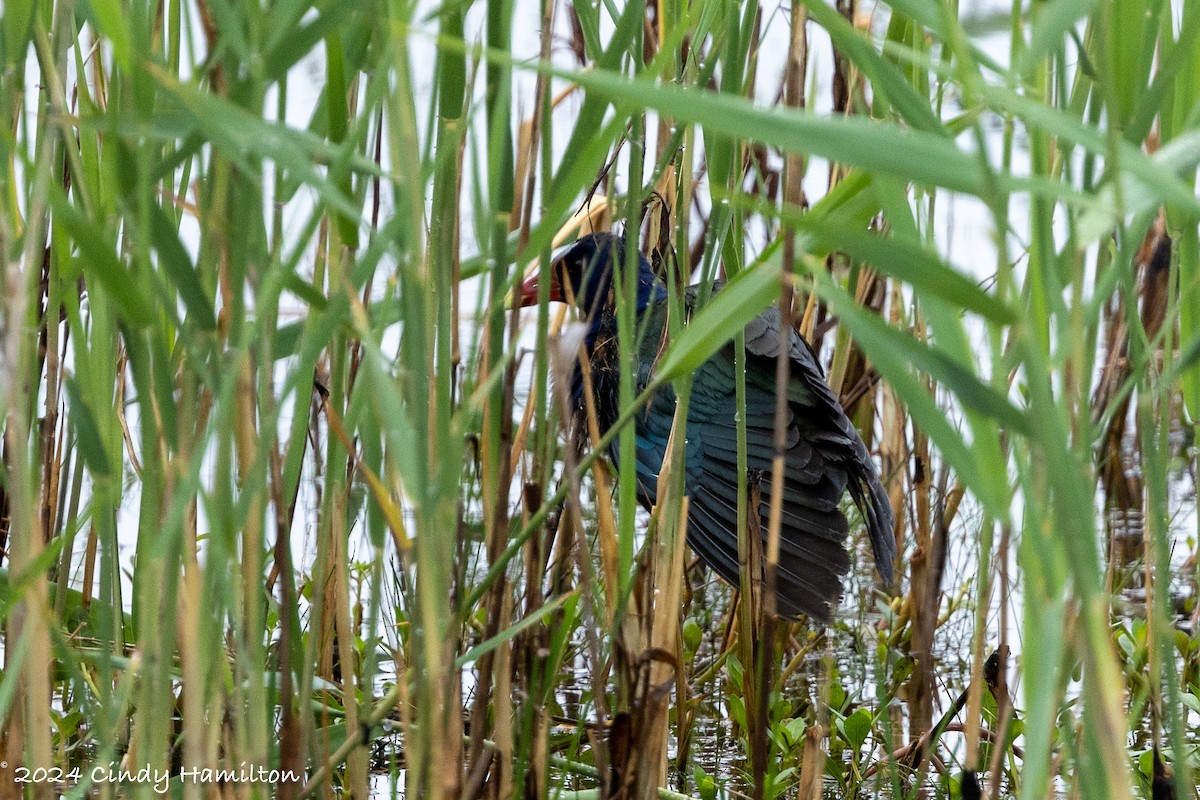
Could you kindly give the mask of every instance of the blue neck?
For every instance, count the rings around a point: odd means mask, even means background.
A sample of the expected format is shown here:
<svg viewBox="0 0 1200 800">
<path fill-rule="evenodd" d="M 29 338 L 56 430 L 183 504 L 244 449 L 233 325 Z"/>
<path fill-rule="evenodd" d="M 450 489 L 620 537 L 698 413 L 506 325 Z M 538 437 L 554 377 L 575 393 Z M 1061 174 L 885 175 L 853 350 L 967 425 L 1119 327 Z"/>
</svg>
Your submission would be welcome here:
<svg viewBox="0 0 1200 800">
<path fill-rule="evenodd" d="M 639 318 L 646 309 L 655 304 L 667 300 L 667 289 L 657 278 L 647 263 L 643 260 L 638 276 L 636 311 Z M 614 309 L 600 309 L 591 321 L 585 339 L 586 352 L 590 357 L 594 351 L 595 343 L 603 330 L 608 335 L 616 335 Z M 578 406 L 582 395 L 583 385 L 581 372 L 577 364 L 571 376 L 571 397 L 573 405 Z"/>
<path fill-rule="evenodd" d="M 639 315 L 650 305 L 667 299 L 667 291 L 665 286 L 660 282 L 644 262 L 638 276 L 637 311 Z"/>
</svg>

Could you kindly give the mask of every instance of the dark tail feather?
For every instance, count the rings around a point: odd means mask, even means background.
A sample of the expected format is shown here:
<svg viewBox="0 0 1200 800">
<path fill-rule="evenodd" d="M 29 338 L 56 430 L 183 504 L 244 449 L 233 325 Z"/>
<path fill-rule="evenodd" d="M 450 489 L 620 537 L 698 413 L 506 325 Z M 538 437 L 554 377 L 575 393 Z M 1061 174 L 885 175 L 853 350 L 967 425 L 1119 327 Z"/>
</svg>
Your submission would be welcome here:
<svg viewBox="0 0 1200 800">
<path fill-rule="evenodd" d="M 894 563 L 896 552 L 894 533 L 894 518 L 889 499 L 885 490 L 871 466 L 865 448 L 849 482 L 849 490 L 855 504 L 866 522 L 877 569 L 885 584 L 890 586 L 894 579 Z"/>
<path fill-rule="evenodd" d="M 841 595 L 841 578 L 850 568 L 850 558 L 844 547 L 847 523 L 839 511 L 824 513 L 808 511 L 803 515 L 786 515 L 781 532 L 781 549 L 776 578 L 777 611 L 782 616 L 793 619 L 803 613 L 826 623 L 831 617 L 834 606 Z M 688 539 L 691 546 L 706 564 L 732 585 L 737 586 L 739 580 L 736 529 L 736 484 L 712 473 L 707 473 L 704 480 L 692 496 L 688 521 Z M 765 486 L 759 511 L 764 524 L 759 532 L 765 542 L 767 534 L 766 525 L 770 504 L 769 486 Z"/>
</svg>

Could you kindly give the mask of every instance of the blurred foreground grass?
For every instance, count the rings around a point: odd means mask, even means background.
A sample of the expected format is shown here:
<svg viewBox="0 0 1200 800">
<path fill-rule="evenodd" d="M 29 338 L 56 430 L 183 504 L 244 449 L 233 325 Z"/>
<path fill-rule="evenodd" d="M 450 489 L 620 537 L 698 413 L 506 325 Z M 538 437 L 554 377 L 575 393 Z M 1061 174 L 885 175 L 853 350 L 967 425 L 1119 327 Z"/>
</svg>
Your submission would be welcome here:
<svg viewBox="0 0 1200 800">
<path fill-rule="evenodd" d="M 0 25 L 0 253 L 0 378 L 4 467 L 0 484 L 1 796 L 153 796 L 152 782 L 107 783 L 96 765 L 165 771 L 182 797 L 211 797 L 218 786 L 182 771 L 252 766 L 295 776 L 224 784 L 236 796 L 387 796 L 653 796 L 660 786 L 699 796 L 884 793 L 959 795 L 965 769 L 993 796 L 1149 797 L 1154 751 L 1171 764 L 1177 796 L 1192 797 L 1200 724 L 1200 648 L 1196 635 L 1196 421 L 1200 411 L 1200 50 L 1200 2 L 1040 0 L 992 11 L 931 0 L 779 6 L 726 2 L 306 2 L 6 0 Z M 522 318 L 504 309 L 513 281 L 579 230 L 612 225 L 631 233 L 671 285 L 749 272 L 756 298 L 703 337 L 680 332 L 665 357 L 678 366 L 784 294 L 886 476 L 904 555 L 893 595 L 861 584 L 835 627 L 784 626 L 769 637 L 706 575 L 678 570 L 677 502 L 639 521 L 632 480 L 616 484 L 603 462 L 575 451 L 550 389 L 562 316 L 555 306 Z M 966 638 L 961 686 L 940 684 L 935 670 L 953 618 Z M 969 252 L 948 247 L 953 208 L 972 208 Z M 696 732 L 717 727 L 730 749 L 714 769 Z M 1012 650 L 1011 668 L 984 674 L 991 649 Z M 935 726 L 943 706 L 963 690 L 961 715 Z M 1132 586 L 1146 598 L 1131 615 L 1122 601 Z"/>
</svg>

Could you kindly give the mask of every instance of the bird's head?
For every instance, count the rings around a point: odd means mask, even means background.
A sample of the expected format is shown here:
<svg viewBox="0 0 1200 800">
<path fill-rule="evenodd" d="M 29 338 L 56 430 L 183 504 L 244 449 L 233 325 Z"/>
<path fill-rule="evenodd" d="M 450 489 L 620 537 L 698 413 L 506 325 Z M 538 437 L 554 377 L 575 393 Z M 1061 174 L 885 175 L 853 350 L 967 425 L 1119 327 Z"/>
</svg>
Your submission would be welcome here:
<svg viewBox="0 0 1200 800">
<path fill-rule="evenodd" d="M 585 317 L 595 318 L 599 311 L 614 304 L 614 264 L 625 264 L 626 244 L 624 237 L 608 232 L 585 235 L 564 251 L 550 266 L 550 301 L 573 303 Z M 639 254 L 637 308 L 639 312 L 652 302 L 666 297 L 665 287 L 657 280 L 648 261 Z M 539 287 L 538 276 L 534 275 L 522 285 L 521 307 L 537 305 Z"/>
</svg>

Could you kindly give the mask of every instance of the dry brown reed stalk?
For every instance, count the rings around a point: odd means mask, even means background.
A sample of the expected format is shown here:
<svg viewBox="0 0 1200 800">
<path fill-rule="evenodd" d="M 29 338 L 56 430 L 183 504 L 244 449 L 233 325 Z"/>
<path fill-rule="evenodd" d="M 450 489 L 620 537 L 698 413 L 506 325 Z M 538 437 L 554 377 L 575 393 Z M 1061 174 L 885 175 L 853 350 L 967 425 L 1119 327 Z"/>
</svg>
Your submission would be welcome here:
<svg viewBox="0 0 1200 800">
<path fill-rule="evenodd" d="M 513 210 L 509 225 L 510 231 L 519 229 L 518 251 L 523 251 L 526 247 L 533 216 L 534 193 L 537 170 L 533 168 L 539 151 L 540 137 L 544 113 L 544 101 L 548 88 L 549 76 L 545 73 L 539 73 L 535 85 L 535 106 L 530 118 L 522 122 L 518 134 L 516 150 L 517 157 L 514 172 L 514 195 Z M 540 58 L 544 61 L 549 61 L 555 6 L 554 0 L 544 0 L 541 25 Z M 573 83 L 550 100 L 551 111 L 579 88 Z"/>
<path fill-rule="evenodd" d="M 996 679 L 988 672 L 993 669 L 998 671 L 1002 668 L 999 663 L 1000 655 L 998 651 L 993 653 L 986 666 L 983 662 L 985 632 L 982 624 L 977 624 L 972 636 L 972 668 L 967 700 L 967 712 L 965 726 L 966 751 L 964 761 L 965 770 L 974 773 L 980 769 L 979 749 L 981 726 L 981 717 L 984 683 L 994 687 Z M 974 583 L 977 588 L 975 600 L 977 621 L 986 619 L 986 610 L 990 608 L 991 592 L 994 582 L 991 575 L 980 574 Z M 990 518 L 984 517 L 983 526 L 989 526 L 993 524 Z M 990 541 L 990 535 L 979 537 L 984 541 Z M 943 518 L 942 530 L 948 527 Z M 984 556 L 980 557 L 981 564 Z"/>
<path fill-rule="evenodd" d="M 483 760 L 492 764 L 488 785 L 495 791 L 511 793 L 513 781 L 513 740 L 511 699 L 514 683 L 526 697 L 529 693 L 523 682 L 529 675 L 514 674 L 513 644 L 507 641 L 495 653 L 485 653 L 476 666 L 475 692 L 470 722 L 470 746 L 466 762 L 468 774 L 484 774 Z M 513 436 L 512 411 L 517 364 L 512 363 L 504 371 L 499 410 L 490 403 L 485 406 L 479 459 L 484 466 L 481 483 L 484 512 L 484 534 L 488 563 L 496 563 L 506 548 L 509 530 L 509 501 L 514 470 L 511 452 Z M 485 640 L 495 637 L 511 623 L 513 586 L 506 576 L 501 575 L 488 589 L 482 603 L 487 610 L 483 634 Z M 489 331 L 494 319 L 489 315 L 482 338 L 484 345 L 479 362 L 479 383 L 487 379 L 486 370 L 501 367 L 487 350 L 493 339 Z M 494 710 L 492 725 L 497 744 L 495 752 L 482 752 L 488 710 Z M 510 231 L 520 225 L 521 206 L 516 201 L 508 210 Z M 509 344 L 515 345 L 519 313 L 515 306 L 509 318 Z M 540 597 L 540 584 L 531 581 L 527 588 L 529 603 Z M 514 191 L 519 192 L 524 182 L 519 172 L 514 175 Z M 533 537 L 525 546 L 525 561 L 529 561 Z M 519 156 L 532 164 L 532 156 L 522 149 Z M 536 149 L 536 130 L 526 145 Z M 460 158 L 465 144 L 465 136 L 459 145 Z M 492 298 L 498 296 L 498 287 L 492 287 Z M 530 126 L 537 124 L 537 110 Z M 497 464 L 498 472 L 488 467 Z M 528 178 L 531 183 L 533 174 L 531 169 Z"/>
<path fill-rule="evenodd" d="M 672 235 L 676 229 L 673 206 L 667 199 L 673 195 L 677 182 L 675 164 L 669 162 L 643 205 L 643 236 L 644 250 L 650 263 L 664 283 L 668 283 L 667 278 L 665 260 L 670 257 L 673 246 Z"/>
<path fill-rule="evenodd" d="M 605 628 L 611 629 L 617 614 L 616 602 L 619 596 L 618 555 L 618 535 L 607 469 L 600 462 L 593 470 L 597 519 L 597 540 L 602 571 L 605 602 Z M 555 236 L 555 245 L 562 244 L 575 230 L 591 232 L 606 229 L 612 224 L 611 207 L 606 197 L 597 196 L 590 199 Z M 594 448 L 599 443 L 601 435 L 592 387 L 590 361 L 581 343 L 576 353 L 572 354 L 582 376 L 586 431 L 569 434 L 569 441 L 577 441 L 581 432 Z M 565 390 L 573 367 L 564 366 L 555 370 L 559 385 Z M 562 417 L 564 424 L 570 424 L 574 414 L 563 396 Z M 573 489 L 576 512 L 579 504 L 579 489 L 577 485 Z M 568 297 L 568 306 L 574 307 L 573 297 Z"/>
<path fill-rule="evenodd" d="M 772 482 L 776 487 L 784 484 L 784 455 L 787 445 L 786 427 L 788 411 L 787 390 L 790 368 L 790 339 L 794 325 L 794 296 L 791 277 L 794 273 L 795 256 L 795 232 L 789 230 L 784 232 L 781 291 L 778 306 L 780 314 L 780 338 L 776 368 L 776 396 L 774 419 L 774 453 L 772 467 Z M 798 109 L 804 105 L 804 79 L 807 56 L 806 16 L 798 2 L 791 10 L 789 47 L 783 79 L 785 104 Z M 769 509 L 765 569 L 765 588 L 768 618 L 776 615 L 776 574 L 779 557 L 783 502 L 783 492 L 773 492 Z M 805 165 L 800 154 L 787 154 L 783 182 L 785 204 L 800 209 L 804 203 L 802 180 Z M 765 676 L 764 685 L 771 681 Z"/>
<path fill-rule="evenodd" d="M 497 785 L 511 785 L 512 746 L 511 707 L 512 662 L 510 644 L 506 643 L 495 651 L 484 653 L 475 666 L 476 682 L 469 723 L 469 744 L 464 763 L 469 784 L 473 783 L 471 775 L 488 776 Z M 488 611 L 482 635 L 485 640 L 493 638 L 510 623 L 512 602 L 512 588 L 509 580 L 501 575 L 486 595 L 484 602 Z M 485 752 L 483 745 L 489 713 L 492 712 L 492 736 L 496 743 L 496 749 Z M 489 557 L 495 559 L 494 551 L 499 537 L 488 537 Z M 475 796 L 482 784 L 463 792 L 469 796 Z"/>
<path fill-rule="evenodd" d="M 528 767 L 522 776 L 525 796 L 543 796 L 548 792 L 547 759 L 549 748 L 549 715 L 541 698 L 547 695 L 542 682 L 551 680 L 541 654 L 549 651 L 549 633 L 546 625 L 539 625 L 524 632 L 513 641 L 502 645 L 496 686 L 497 702 L 505 712 L 495 714 L 494 726 L 506 725 L 511 731 L 516 729 L 517 717 L 512 706 L 513 694 L 526 698 L 524 714 L 525 733 L 530 754 Z M 527 540 L 523 552 L 526 580 L 525 615 L 533 615 L 543 606 L 543 577 L 550 552 L 554 547 L 558 532 L 556 527 L 550 534 L 550 540 L 535 535 Z M 509 784 L 495 785 L 498 798 L 508 797 L 512 790 L 513 781 L 510 774 Z M 515 377 L 515 369 L 510 369 L 507 395 L 511 399 L 511 387 Z M 511 622 L 514 612 L 510 606 L 506 612 L 505 628 Z M 540 475 L 536 483 L 527 483 L 526 487 L 540 486 Z M 511 741 L 508 745 L 510 758 L 515 745 Z M 515 327 L 511 347 L 515 349 Z M 510 472 L 507 477 L 510 483 L 514 473 Z M 511 420 L 511 406 L 506 412 Z M 509 590 L 504 597 L 512 597 Z"/>
<path fill-rule="evenodd" d="M 552 247 L 562 246 L 576 231 L 591 232 L 608 229 L 611 225 L 611 212 L 607 197 L 595 196 L 578 209 L 556 233 L 552 241 Z M 528 451 L 525 446 L 532 425 L 535 403 L 528 403 L 522 417 L 513 436 L 509 462 L 510 475 L 516 475 L 519 462 Z M 568 310 L 566 305 L 562 305 L 557 311 L 549 326 L 548 337 L 552 339 L 558 336 L 565 321 Z M 527 264 L 523 274 L 529 276 L 535 274 L 539 267 L 538 260 L 534 259 Z M 565 92 L 559 95 L 560 99 L 566 96 Z M 487 362 L 485 357 L 480 363 Z M 480 380 L 484 377 L 481 371 Z"/>
<path fill-rule="evenodd" d="M 43 528 L 49 541 L 55 537 L 62 536 L 64 528 L 63 504 L 68 483 L 72 451 L 72 446 L 65 423 L 58 428 L 58 409 L 63 402 L 62 384 L 57 375 L 68 352 L 69 327 L 63 330 L 60 322 L 65 313 L 59 304 L 53 310 L 55 322 L 46 333 L 42 346 L 47 354 L 47 376 L 43 384 L 46 398 L 43 434 L 49 429 L 58 429 L 58 434 L 43 440 L 43 452 L 54 454 L 49 457 L 43 456 L 45 462 L 43 506 Z M 62 550 L 58 559 L 56 574 L 52 572 L 56 585 L 54 614 L 57 619 L 62 619 L 74 550 L 75 537 L 63 537 Z M 66 518 L 73 524 L 77 516 L 72 514 Z M 46 325 L 46 310 L 43 314 L 42 326 Z M 76 474 L 81 482 L 82 472 L 77 469 Z M 52 378 L 49 373 L 52 369 L 57 374 Z M 51 300 L 47 297 L 47 310 Z"/>
<path fill-rule="evenodd" d="M 30 265 L 43 264 L 48 252 L 50 234 L 48 192 L 62 140 L 49 132 L 40 137 L 33 173 L 37 175 L 27 211 L 22 252 L 13 247 L 12 230 L 7 220 L 0 228 L 0 245 L 6 254 L 2 277 L 4 292 L 0 330 L 0 393 L 6 398 L 2 449 L 5 493 L 0 515 L 8 520 L 3 546 L 8 547 L 9 573 L 16 577 L 35 567 L 50 535 L 38 506 L 43 495 L 42 470 L 32 468 L 46 453 L 30 444 L 36 421 L 28 417 L 36 406 L 37 383 L 26 378 L 40 357 L 24 326 L 30 315 L 30 299 L 40 296 L 37 287 L 42 268 L 35 272 Z M 49 586 L 43 571 L 30 578 L 22 597 L 12 605 L 5 621 L 4 674 L 18 674 L 15 697 L 5 729 L 0 735 L 0 755 L 8 764 L 48 768 L 54 765 L 51 736 L 51 660 Z M 66 52 L 50 54 L 43 29 L 37 53 L 53 110 L 65 118 L 66 104 L 59 76 L 64 75 Z M 16 798 L 29 789 L 38 800 L 51 798 L 54 786 L 46 780 L 27 788 L 10 781 L 0 792 Z M 39 111 L 38 130 L 46 129 L 49 106 Z"/>
<path fill-rule="evenodd" d="M 907 689 L 910 737 L 916 739 L 931 729 L 933 721 L 933 705 L 935 686 L 933 651 L 936 629 L 941 564 L 936 549 L 933 514 L 931 504 L 934 491 L 932 458 L 928 438 L 921 429 L 914 427 L 912 437 L 910 487 L 914 505 L 912 531 L 915 548 L 910 561 L 910 590 L 905 606 L 911 626 L 909 649 L 915 664 Z M 925 340 L 927 336 L 922 316 L 917 315 L 914 333 L 918 339 Z M 918 764 L 918 776 L 923 776 L 924 762 L 924 752 Z M 935 391 L 930 381 L 926 381 L 928 391 Z"/>
<path fill-rule="evenodd" d="M 490 776 L 487 784 L 493 790 L 503 786 L 511 792 L 513 744 L 511 703 L 512 685 L 522 679 L 513 674 L 512 643 L 506 642 L 498 651 L 485 653 L 475 665 L 475 688 L 469 726 L 469 743 L 464 762 L 467 796 L 475 796 L 482 790 L 484 778 Z M 484 408 L 479 460 L 483 467 L 480 481 L 485 545 L 489 565 L 499 561 L 508 543 L 511 486 L 516 466 L 512 411 L 517 364 L 513 361 L 504 371 L 499 408 L 489 402 Z M 513 586 L 506 576 L 500 575 L 488 588 L 482 602 L 487 611 L 482 634 L 485 641 L 494 638 L 508 625 L 511 615 Z M 489 314 L 481 337 L 482 347 L 478 362 L 477 383 L 481 385 L 490 379 L 488 370 L 501 368 L 501 362 L 490 351 L 493 341 L 500 341 L 491 334 L 497 318 Z M 526 166 L 534 162 L 528 148 L 536 149 L 538 110 L 542 93 L 540 84 L 534 118 L 529 123 L 530 134 L 517 154 Z M 515 302 L 509 318 L 509 344 L 514 346 L 518 330 L 519 311 Z M 517 200 L 508 210 L 508 230 L 521 226 L 521 205 Z M 497 748 L 484 748 L 489 709 L 496 709 L 492 725 Z M 514 192 L 519 193 L 527 180 L 532 183 L 534 171 L 523 177 L 519 166 L 514 178 Z M 540 596 L 540 585 L 532 584 L 527 589 L 530 602 Z M 493 300 L 499 295 L 499 287 L 492 285 L 490 289 Z M 459 145 L 460 158 L 466 137 Z M 505 723 L 503 733 L 498 729 L 501 721 Z"/>
<path fill-rule="evenodd" d="M 547 679 L 538 654 L 547 650 L 548 634 L 543 624 L 500 646 L 493 674 L 489 657 L 479 671 L 484 689 L 478 690 L 472 718 L 472 760 L 478 760 L 483 718 L 488 714 L 488 682 L 495 680 L 492 724 L 498 738 L 496 747 L 483 758 L 494 761 L 492 776 L 486 785 L 492 797 L 510 797 L 515 780 L 511 764 L 515 751 L 517 717 L 512 706 L 513 693 L 526 698 L 531 707 L 525 710 L 527 745 L 533 756 L 522 776 L 526 796 L 541 796 L 548 787 L 544 754 L 548 752 L 549 718 L 541 699 L 543 692 L 539 681 Z M 512 362 L 506 370 L 503 392 L 500 449 L 510 454 L 502 462 L 495 512 L 495 539 L 489 538 L 489 561 L 496 562 L 505 548 L 508 523 L 507 502 L 517 470 L 520 451 L 524 449 L 535 403 L 529 401 L 518 432 L 512 431 L 512 411 L 517 364 Z M 534 614 L 542 605 L 544 568 L 559 532 L 558 526 L 548 527 L 549 538 L 530 536 L 523 549 L 525 573 L 525 614 Z M 518 168 L 515 184 L 517 198 L 513 207 L 513 219 L 520 215 L 519 248 L 527 243 L 531 216 L 535 170 L 529 169 L 524 176 Z M 540 75 L 537 90 L 537 104 L 528 128 L 530 135 L 519 152 L 526 165 L 535 163 L 545 85 Z M 502 576 L 493 587 L 492 597 L 502 597 L 503 608 L 496 617 L 501 623 L 491 635 L 505 629 L 514 617 L 511 581 Z M 509 351 L 517 350 L 519 309 L 514 302 L 509 327 Z M 547 3 L 543 23 L 542 58 L 548 58 L 551 3 Z M 556 336 L 564 315 L 559 311 L 552 329 Z M 541 486 L 541 477 L 535 474 L 525 487 Z M 523 188 L 527 192 L 523 213 L 520 199 Z M 493 621 L 489 614 L 489 629 Z"/>
<path fill-rule="evenodd" d="M 115 410 L 131 467 L 139 478 L 142 474 L 142 466 L 136 448 L 125 411 L 126 373 L 128 362 L 127 354 L 124 345 L 120 345 L 116 368 L 117 378 L 115 388 L 116 397 Z"/>
<path fill-rule="evenodd" d="M 761 536 L 762 524 L 760 510 L 762 505 L 761 488 L 756 480 L 747 486 L 746 541 L 748 545 L 747 568 L 750 578 L 738 609 L 739 616 L 744 620 L 741 627 L 742 635 L 739 641 L 739 656 L 743 666 L 742 681 L 749 765 L 754 782 L 753 797 L 757 800 L 765 798 L 767 771 L 770 754 L 768 736 L 772 664 L 777 656 L 774 634 L 775 616 L 769 612 L 766 579 L 768 567 L 764 543 Z"/>
<path fill-rule="evenodd" d="M 815 329 L 818 315 L 822 312 L 820 304 L 815 293 L 809 293 L 804 300 L 804 307 L 798 323 L 798 330 L 801 336 L 816 348 Z"/>
<path fill-rule="evenodd" d="M 777 618 L 776 593 L 784 492 L 772 492 L 768 513 L 767 538 L 764 557 L 764 588 L 765 604 L 759 626 L 765 649 L 750 666 L 756 667 L 759 693 L 754 704 L 758 723 L 751 733 L 751 763 L 755 779 L 754 797 L 765 797 L 769 755 L 766 729 L 770 724 L 770 690 L 774 683 L 772 673 L 777 659 L 774 630 Z M 787 230 L 784 240 L 781 289 L 778 306 L 781 319 L 776 374 L 772 471 L 772 483 L 776 486 L 784 486 L 785 454 L 787 447 L 788 387 L 790 370 L 790 341 L 794 327 L 794 297 L 791 278 L 795 262 L 795 233 Z M 791 10 L 789 47 L 784 76 L 784 100 L 786 105 L 797 108 L 804 106 L 804 79 L 807 56 L 806 14 L 797 2 Z M 784 203 L 799 209 L 805 204 L 802 183 L 804 163 L 799 154 L 786 157 L 783 179 Z M 751 513 L 749 539 L 752 544 L 760 542 L 757 513 Z M 759 487 L 756 482 L 751 491 L 750 508 L 756 511 L 759 506 Z M 746 703 L 748 725 L 751 705 Z"/>
<path fill-rule="evenodd" d="M 70 440 L 64 435 L 59 445 L 66 448 L 57 457 L 62 475 L 62 491 L 64 499 L 59 499 L 60 507 L 65 501 L 66 507 L 65 514 L 59 513 L 57 527 L 53 535 L 65 537 L 57 568 L 57 581 L 54 612 L 57 619 L 63 619 L 66 606 L 66 599 L 71 577 L 71 566 L 74 562 L 75 548 L 79 523 L 79 509 L 83 480 L 83 471 L 77 464 L 72 471 L 73 457 L 77 451 Z M 65 536 L 68 525 L 74 530 L 70 536 Z M 70 498 L 65 498 L 70 483 Z M 64 338 L 64 354 L 66 343 Z"/>
<path fill-rule="evenodd" d="M 824 735 L 824 726 L 810 724 L 805 731 L 804 747 L 798 792 L 798 800 L 820 800 L 823 796 L 823 782 L 826 765 L 826 756 L 822 748 L 822 739 Z"/>
<path fill-rule="evenodd" d="M 882 436 L 878 446 L 882 478 L 887 489 L 894 520 L 894 533 L 897 554 L 903 553 L 904 536 L 907 505 L 906 499 L 911 495 L 908 484 L 909 474 L 906 468 L 911 450 L 907 435 L 909 421 L 907 411 L 901 399 L 887 384 L 880 387 Z M 890 301 L 888 313 L 888 324 L 898 329 L 902 322 L 903 297 L 900 286 L 893 282 L 890 288 Z M 902 580 L 901 570 L 896 570 L 897 580 L 893 591 L 898 593 Z"/>
<path fill-rule="evenodd" d="M 569 492 L 556 526 L 549 517 L 546 525 L 558 536 L 560 551 L 573 557 L 579 575 L 585 645 L 591 668 L 588 672 L 597 719 L 604 721 L 610 717 L 607 695 L 607 676 L 609 668 L 600 639 L 601 630 L 612 630 L 618 594 L 616 531 L 606 479 L 607 474 L 600 461 L 593 468 L 597 506 L 600 519 L 597 536 L 601 553 L 602 577 L 605 605 L 604 613 L 597 613 L 592 561 L 585 538 L 581 507 L 581 481 L 576 467 L 578 451 L 575 443 L 581 439 L 580 432 L 571 430 L 574 414 L 568 393 L 569 377 L 577 363 L 582 372 L 583 396 L 588 403 L 585 422 L 594 445 L 599 439 L 597 415 L 592 399 L 591 378 L 588 360 L 581 343 L 571 352 L 557 335 L 550 339 L 548 349 L 553 399 L 558 405 L 560 422 L 566 429 L 567 446 L 563 450 L 563 474 L 569 485 Z M 611 766 L 609 739 L 590 726 L 587 732 L 599 776 L 608 776 Z"/>
<path fill-rule="evenodd" d="M 667 502 L 656 507 L 653 526 L 654 540 L 647 548 L 655 550 L 655 557 L 649 560 L 648 568 L 643 572 L 649 624 L 641 633 L 643 653 L 668 653 L 670 658 L 656 658 L 650 661 L 645 706 L 642 710 L 644 735 L 641 743 L 636 796 L 649 800 L 656 797 L 658 788 L 666 785 L 667 750 L 670 715 L 668 706 L 670 686 L 677 685 L 684 669 L 679 626 L 684 580 L 684 554 L 686 537 L 688 504 L 686 497 L 677 497 L 672 488 L 671 462 L 665 459 L 658 480 L 657 496 Z M 686 424 L 679 408 L 664 452 L 672 454 L 679 427 Z"/>
<path fill-rule="evenodd" d="M 522 413 L 522 417 L 513 434 L 511 450 L 509 458 L 509 474 L 515 476 L 523 459 L 531 452 L 527 446 L 529 432 L 532 425 L 536 404 L 529 401 Z M 548 329 L 548 338 L 552 339 L 558 336 L 566 319 L 567 311 L 566 306 L 560 306 L 555 312 Z"/>
<path fill-rule="evenodd" d="M 871 368 L 865 356 L 852 340 L 848 340 L 844 347 L 839 348 L 839 356 L 845 355 L 836 360 L 830 376 L 830 385 L 836 387 L 839 399 L 849 418 L 855 423 L 868 449 L 871 451 L 874 437 L 875 399 L 874 389 L 878 382 L 878 377 Z M 861 265 L 855 290 L 855 300 L 859 306 L 881 316 L 888 295 L 888 280 L 876 270 L 867 265 Z"/>
<path fill-rule="evenodd" d="M 59 345 L 60 325 L 58 308 L 49 309 L 49 247 L 43 265 L 43 280 L 47 288 L 43 290 L 42 309 L 39 324 L 39 353 L 43 353 L 45 376 L 41 385 L 45 396 L 43 418 L 39 420 L 42 458 L 41 495 L 40 507 L 42 529 L 48 542 L 58 528 L 59 502 L 59 482 L 63 467 L 62 458 L 66 429 L 59 426 L 59 408 L 63 402 Z M 47 318 L 52 310 L 55 324 L 47 324 Z"/>
<path fill-rule="evenodd" d="M 490 782 L 495 797 L 504 798 L 511 796 L 513 783 L 513 756 L 514 752 L 512 690 L 514 666 L 512 643 L 505 643 L 498 648 L 495 669 L 495 690 L 491 710 L 493 714 L 493 728 L 496 745 Z M 497 582 L 506 589 L 502 594 L 503 601 L 498 618 L 500 631 L 511 625 L 513 613 L 512 596 L 506 579 Z M 486 716 L 486 706 L 481 715 Z M 530 786 L 531 791 L 537 786 Z"/>
<path fill-rule="evenodd" d="M 606 467 L 598 464 L 598 468 L 593 469 L 593 480 L 595 484 L 597 523 L 597 536 L 603 580 L 606 607 L 605 622 L 610 629 L 618 615 L 617 602 L 619 597 L 618 554 L 618 534 L 610 489 L 610 477 Z M 581 345 L 577 353 L 577 362 L 582 374 L 586 415 L 587 439 L 593 447 L 597 446 L 601 436 L 592 388 L 592 379 L 589 361 Z M 575 506 L 579 506 L 579 492 L 575 491 Z"/>
<path fill-rule="evenodd" d="M 1165 318 L 1172 242 L 1166 232 L 1165 214 L 1160 213 L 1139 248 L 1135 264 L 1136 297 L 1128 297 L 1119 291 L 1104 311 L 1104 359 L 1093 395 L 1093 419 L 1111 415 L 1100 441 L 1100 450 L 1097 456 L 1100 483 L 1105 497 L 1105 523 L 1109 541 L 1110 562 L 1107 578 L 1109 592 L 1114 589 L 1114 570 L 1126 571 L 1144 555 L 1144 481 L 1139 471 L 1130 466 L 1141 462 L 1141 436 L 1130 435 L 1128 428 L 1133 393 L 1123 389 L 1132 378 L 1130 335 L 1154 343 Z M 1131 302 L 1139 307 L 1140 331 L 1129 331 Z"/>
</svg>

